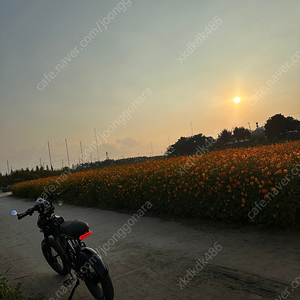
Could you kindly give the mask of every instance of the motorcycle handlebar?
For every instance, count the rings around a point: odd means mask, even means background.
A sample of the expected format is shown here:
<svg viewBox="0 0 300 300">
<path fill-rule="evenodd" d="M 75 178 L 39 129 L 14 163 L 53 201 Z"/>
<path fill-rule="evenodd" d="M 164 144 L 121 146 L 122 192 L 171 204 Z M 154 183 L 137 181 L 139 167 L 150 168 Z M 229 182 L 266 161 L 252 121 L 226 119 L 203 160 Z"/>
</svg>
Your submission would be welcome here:
<svg viewBox="0 0 300 300">
<path fill-rule="evenodd" d="M 19 220 L 23 218 L 28 215 L 32 215 L 36 209 L 34 206 L 33 208 L 29 208 L 25 213 L 18 214 L 18 218 Z"/>
<path fill-rule="evenodd" d="M 19 220 L 27 216 L 28 215 L 32 216 L 31 215 L 35 212 L 34 211 L 38 210 L 38 208 L 39 207 L 35 206 L 31 208 L 30 208 L 25 212 L 17 215 Z M 58 198 L 70 190 L 70 187 L 69 189 L 63 190 L 53 195 L 53 193 L 50 197 L 50 203 L 52 203 L 52 201 Z"/>
</svg>

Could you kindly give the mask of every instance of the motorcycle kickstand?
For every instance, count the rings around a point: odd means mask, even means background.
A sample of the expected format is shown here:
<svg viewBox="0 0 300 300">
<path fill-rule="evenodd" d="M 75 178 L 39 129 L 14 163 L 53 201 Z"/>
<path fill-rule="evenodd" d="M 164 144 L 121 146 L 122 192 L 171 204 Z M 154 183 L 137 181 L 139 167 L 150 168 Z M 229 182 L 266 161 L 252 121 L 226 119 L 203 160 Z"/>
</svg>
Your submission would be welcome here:
<svg viewBox="0 0 300 300">
<path fill-rule="evenodd" d="M 79 281 L 78 277 L 75 285 L 68 299 L 69 300 L 71 300 L 74 294 L 75 290 L 79 285 L 80 283 L 80 279 Z"/>
<path fill-rule="evenodd" d="M 67 287 L 71 286 L 71 285 L 74 281 L 75 279 L 76 281 L 76 283 L 74 287 L 71 292 L 70 296 L 69 296 L 68 300 L 72 300 L 72 298 L 74 294 L 75 290 L 78 286 L 80 283 L 80 281 L 78 277 L 77 276 L 77 281 L 74 277 L 70 271 L 71 278 L 67 280 L 66 279 L 63 283 L 63 285 Z"/>
</svg>

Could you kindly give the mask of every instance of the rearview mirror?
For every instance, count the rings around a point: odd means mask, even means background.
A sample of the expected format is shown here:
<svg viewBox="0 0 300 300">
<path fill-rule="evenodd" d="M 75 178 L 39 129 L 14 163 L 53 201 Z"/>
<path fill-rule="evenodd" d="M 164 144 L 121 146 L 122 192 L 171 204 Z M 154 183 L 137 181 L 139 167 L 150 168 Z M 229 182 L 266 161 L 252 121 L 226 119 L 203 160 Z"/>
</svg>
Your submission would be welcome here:
<svg viewBox="0 0 300 300">
<path fill-rule="evenodd" d="M 11 217 L 12 216 L 16 216 L 18 214 L 16 210 L 12 209 L 10 212 Z"/>
</svg>

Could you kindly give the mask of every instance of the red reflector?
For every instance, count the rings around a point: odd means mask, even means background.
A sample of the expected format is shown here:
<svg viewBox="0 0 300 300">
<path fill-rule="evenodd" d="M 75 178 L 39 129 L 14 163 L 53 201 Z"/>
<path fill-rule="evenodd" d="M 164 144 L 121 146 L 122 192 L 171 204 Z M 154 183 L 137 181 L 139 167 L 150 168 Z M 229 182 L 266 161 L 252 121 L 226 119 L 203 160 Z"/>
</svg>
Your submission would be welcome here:
<svg viewBox="0 0 300 300">
<path fill-rule="evenodd" d="M 86 238 L 92 234 L 91 230 L 90 232 L 89 230 L 88 232 L 80 236 L 79 239 L 82 240 Z"/>
</svg>

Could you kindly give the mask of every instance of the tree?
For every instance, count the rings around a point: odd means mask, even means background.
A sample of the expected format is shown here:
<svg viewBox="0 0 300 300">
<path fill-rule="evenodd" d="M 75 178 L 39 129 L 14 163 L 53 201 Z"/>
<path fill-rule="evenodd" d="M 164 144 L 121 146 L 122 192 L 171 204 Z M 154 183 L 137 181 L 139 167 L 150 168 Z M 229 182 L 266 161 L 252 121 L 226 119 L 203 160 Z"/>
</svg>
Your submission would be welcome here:
<svg viewBox="0 0 300 300">
<path fill-rule="evenodd" d="M 36 170 L 34 171 L 39 172 L 39 166 L 37 164 L 36 169 Z"/>
<path fill-rule="evenodd" d="M 297 120 L 291 117 L 285 117 L 281 114 L 277 114 L 268 119 L 265 125 L 265 134 L 270 141 L 272 141 L 275 139 L 285 139 L 288 131 L 299 130 L 300 128 L 300 121 Z"/>
<path fill-rule="evenodd" d="M 166 150 L 166 155 L 170 156 L 185 155 L 191 155 L 196 153 L 198 147 L 203 147 L 204 145 L 207 150 L 211 144 L 212 146 L 212 144 L 214 140 L 212 137 L 207 137 L 203 135 L 200 132 L 200 134 L 192 136 L 193 137 L 182 137 L 174 144 L 168 147 L 167 152 Z"/>
<path fill-rule="evenodd" d="M 228 129 L 224 129 L 218 136 L 218 141 L 224 144 L 225 144 L 229 143 L 232 139 L 232 132 L 227 130 Z"/>
<path fill-rule="evenodd" d="M 243 127 L 235 127 L 234 131 L 233 132 L 233 137 L 238 141 L 243 141 L 250 138 L 251 132 L 247 129 L 246 129 Z"/>
<path fill-rule="evenodd" d="M 289 131 L 300 130 L 300 121 L 289 116 L 289 117 L 286 118 L 286 130 Z"/>
</svg>

